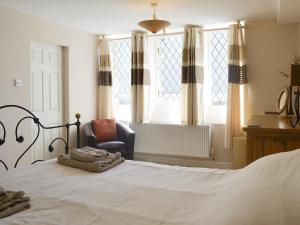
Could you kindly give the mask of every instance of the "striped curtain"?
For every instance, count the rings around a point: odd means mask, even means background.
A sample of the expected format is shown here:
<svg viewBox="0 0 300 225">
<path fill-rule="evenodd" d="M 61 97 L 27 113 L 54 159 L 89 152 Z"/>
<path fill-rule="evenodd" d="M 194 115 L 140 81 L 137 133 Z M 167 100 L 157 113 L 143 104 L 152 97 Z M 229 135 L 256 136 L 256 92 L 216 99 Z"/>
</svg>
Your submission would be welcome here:
<svg viewBox="0 0 300 225">
<path fill-rule="evenodd" d="M 98 45 L 100 52 L 99 65 L 98 86 L 98 104 L 99 102 L 98 109 L 98 118 L 101 119 L 109 119 L 114 117 L 113 113 L 112 100 L 112 79 L 111 64 L 109 50 L 109 46 L 108 39 L 104 37 L 100 37 L 99 40 L 99 47 Z"/>
<path fill-rule="evenodd" d="M 230 26 L 228 36 L 229 34 L 228 41 L 228 55 L 229 59 L 228 76 L 228 85 L 227 116 L 225 140 L 225 148 L 232 148 L 232 143 L 233 137 L 243 136 L 242 125 L 248 118 L 248 106 L 247 74 L 247 70 L 245 49 L 245 45 L 244 34 L 240 23 Z"/>
<path fill-rule="evenodd" d="M 203 117 L 203 98 L 202 94 L 203 90 L 203 60 L 204 56 L 203 45 L 203 32 L 201 27 L 186 27 L 184 31 L 184 41 L 182 61 L 182 74 L 181 113 L 181 120 L 183 124 L 192 125 L 198 125 L 202 121 Z"/>
<path fill-rule="evenodd" d="M 132 50 L 131 57 L 132 55 L 131 74 L 131 105 L 132 123 L 143 123 L 144 119 L 145 96 L 146 88 L 150 83 L 150 74 L 147 63 L 147 40 L 146 33 L 142 32 L 133 32 L 132 35 Z"/>
</svg>

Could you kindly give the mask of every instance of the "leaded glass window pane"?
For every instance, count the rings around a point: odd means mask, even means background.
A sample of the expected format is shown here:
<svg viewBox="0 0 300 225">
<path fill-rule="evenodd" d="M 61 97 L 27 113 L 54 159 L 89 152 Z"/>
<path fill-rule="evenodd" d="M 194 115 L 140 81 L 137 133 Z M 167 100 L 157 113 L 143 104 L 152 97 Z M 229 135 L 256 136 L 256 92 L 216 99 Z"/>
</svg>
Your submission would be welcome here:
<svg viewBox="0 0 300 225">
<path fill-rule="evenodd" d="M 228 53 L 227 49 L 228 41 L 228 34 L 227 30 L 220 30 L 216 31 L 210 31 L 208 34 L 209 41 L 208 39 L 209 48 L 208 46 L 210 57 L 209 55 L 210 60 L 209 64 L 211 73 L 211 80 L 212 78 L 211 87 L 211 101 L 213 105 L 225 105 L 227 102 L 227 95 L 228 73 Z"/>
<path fill-rule="evenodd" d="M 113 83 L 113 98 L 114 104 L 119 105 L 126 105 L 130 104 L 131 82 L 131 41 L 132 40 L 129 38 L 118 40 L 110 40 L 110 48 L 112 60 L 112 69 L 113 73 L 112 75 Z"/>
<path fill-rule="evenodd" d="M 163 36 L 159 38 L 159 75 L 160 95 L 161 99 L 166 101 L 173 100 L 180 100 L 181 78 L 181 69 L 182 59 L 183 39 L 183 35 L 173 35 L 171 36 Z"/>
</svg>

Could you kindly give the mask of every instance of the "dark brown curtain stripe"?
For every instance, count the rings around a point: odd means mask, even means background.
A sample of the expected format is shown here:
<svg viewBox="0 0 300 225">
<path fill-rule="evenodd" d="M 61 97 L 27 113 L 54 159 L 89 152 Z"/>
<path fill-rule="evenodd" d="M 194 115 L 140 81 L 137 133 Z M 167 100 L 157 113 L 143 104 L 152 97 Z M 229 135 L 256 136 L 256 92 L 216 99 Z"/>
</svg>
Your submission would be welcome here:
<svg viewBox="0 0 300 225">
<path fill-rule="evenodd" d="M 99 71 L 98 78 L 98 85 L 101 86 L 112 86 L 112 75 L 111 71 Z"/>
<path fill-rule="evenodd" d="M 181 82 L 182 84 L 195 83 L 203 83 L 203 78 L 201 75 L 200 77 L 197 75 L 202 74 L 203 74 L 203 68 L 198 66 L 183 66 L 182 69 L 182 78 Z"/>
<path fill-rule="evenodd" d="M 146 69 L 131 69 L 131 85 L 150 85 L 150 71 Z"/>
<path fill-rule="evenodd" d="M 144 69 L 131 69 L 131 85 L 143 85 L 144 77 Z"/>
<path fill-rule="evenodd" d="M 247 76 L 247 66 L 245 65 L 241 67 L 242 66 L 233 65 L 229 64 L 228 69 L 228 81 L 229 83 L 244 84 L 248 83 Z"/>
</svg>

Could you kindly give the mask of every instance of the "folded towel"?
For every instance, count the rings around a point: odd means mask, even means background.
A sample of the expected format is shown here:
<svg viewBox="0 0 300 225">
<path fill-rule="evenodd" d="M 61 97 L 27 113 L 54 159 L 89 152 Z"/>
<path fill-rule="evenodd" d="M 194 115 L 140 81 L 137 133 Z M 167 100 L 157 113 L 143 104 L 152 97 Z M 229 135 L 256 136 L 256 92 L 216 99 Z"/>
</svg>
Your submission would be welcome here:
<svg viewBox="0 0 300 225">
<path fill-rule="evenodd" d="M 7 202 L 1 205 L 0 206 L 0 212 L 8 208 L 9 207 L 15 206 L 16 205 L 20 203 L 27 202 L 31 201 L 30 200 L 30 198 L 28 197 L 24 197 L 20 198 L 17 198 Z"/>
<path fill-rule="evenodd" d="M 25 210 L 30 208 L 30 206 L 29 201 L 25 202 L 22 202 L 15 205 L 9 207 L 1 211 L 0 212 L 0 219 L 17 213 Z"/>
<path fill-rule="evenodd" d="M 72 149 L 70 152 L 70 157 L 73 159 L 84 162 L 94 162 L 98 160 L 102 159 L 109 155 L 109 154 L 110 153 L 103 149 L 97 149 L 89 147 L 83 147 L 85 148 L 77 149 Z"/>
<path fill-rule="evenodd" d="M 14 199 L 21 198 L 23 197 L 25 193 L 22 191 L 15 192 L 13 191 L 6 191 L 6 195 L 0 200 L 0 206 L 8 202 L 9 202 Z"/>
<path fill-rule="evenodd" d="M 91 172 L 96 172 L 100 173 L 105 171 L 116 166 L 124 161 L 124 158 L 121 158 L 121 157 L 113 161 L 109 164 L 101 164 L 101 162 L 100 161 L 90 162 L 84 162 L 72 159 L 69 155 L 60 155 L 57 160 L 60 164 L 71 167 L 80 169 Z"/>
<path fill-rule="evenodd" d="M 2 194 L 0 197 L 0 219 L 14 214 L 16 213 L 24 210 L 30 208 L 30 203 L 29 205 L 30 199 L 29 197 L 24 197 L 25 193 L 22 191 L 16 191 L 18 192 L 10 191 L 5 191 L 1 186 L 1 190 Z"/>
<path fill-rule="evenodd" d="M 116 160 L 117 160 L 121 158 L 121 153 L 119 152 L 115 152 L 117 153 L 110 153 L 105 157 L 98 160 L 99 162 L 102 166 L 106 166 L 110 164 Z"/>
</svg>

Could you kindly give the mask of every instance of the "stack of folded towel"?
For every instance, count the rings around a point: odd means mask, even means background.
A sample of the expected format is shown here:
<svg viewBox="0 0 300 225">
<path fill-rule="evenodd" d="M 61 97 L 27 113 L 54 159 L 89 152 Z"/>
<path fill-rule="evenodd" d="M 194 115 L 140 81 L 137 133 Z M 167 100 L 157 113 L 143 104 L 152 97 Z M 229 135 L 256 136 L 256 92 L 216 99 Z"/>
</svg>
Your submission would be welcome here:
<svg viewBox="0 0 300 225">
<path fill-rule="evenodd" d="M 15 192 L 13 191 L 5 191 L 0 185 L 0 219 L 14 214 L 25 210 L 30 208 L 30 203 L 29 205 L 30 199 L 31 198 L 24 196 L 26 194 L 22 191 Z"/>
<path fill-rule="evenodd" d="M 71 167 L 77 168 L 91 172 L 103 172 L 109 169 L 114 167 L 124 161 L 124 158 L 121 157 L 121 153 L 117 152 L 118 153 L 110 153 L 105 150 L 101 149 L 97 149 L 89 147 L 83 147 L 85 148 L 77 149 L 73 149 L 70 151 L 70 155 L 60 155 L 57 160 L 60 164 Z"/>
</svg>

